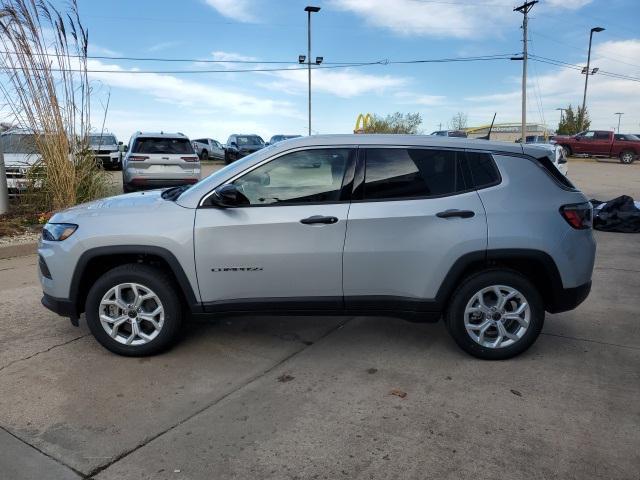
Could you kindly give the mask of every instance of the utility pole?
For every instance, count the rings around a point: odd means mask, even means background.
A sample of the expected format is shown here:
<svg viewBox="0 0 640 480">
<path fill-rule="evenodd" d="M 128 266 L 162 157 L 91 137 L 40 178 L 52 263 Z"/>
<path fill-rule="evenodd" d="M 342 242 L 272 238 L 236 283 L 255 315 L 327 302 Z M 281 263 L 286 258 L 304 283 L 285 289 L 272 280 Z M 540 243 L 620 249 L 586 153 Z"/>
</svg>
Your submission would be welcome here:
<svg viewBox="0 0 640 480">
<path fill-rule="evenodd" d="M 593 33 L 601 32 L 605 30 L 603 27 L 595 27 L 591 29 L 590 33 L 588 51 L 588 59 L 586 68 L 582 71 L 585 75 L 585 82 L 583 98 L 582 109 L 579 113 L 579 130 L 582 131 L 584 127 L 584 121 L 586 110 L 586 102 L 587 88 L 589 75 L 595 74 L 597 72 L 597 68 L 590 72 L 590 59 Z"/>
<path fill-rule="evenodd" d="M 618 115 L 618 121 L 617 132 L 619 135 L 620 131 L 620 126 L 621 116 L 625 113 L 621 112 L 617 112 L 613 115 Z"/>
<path fill-rule="evenodd" d="M 528 39 L 527 35 L 528 21 L 528 14 L 531 9 L 539 0 L 533 0 L 524 3 L 520 6 L 513 9 L 524 14 L 522 27 L 523 31 L 523 54 L 522 59 L 523 63 L 522 84 L 522 114 L 521 137 L 521 142 L 526 143 L 526 104 L 527 72 L 528 50 Z"/>
</svg>

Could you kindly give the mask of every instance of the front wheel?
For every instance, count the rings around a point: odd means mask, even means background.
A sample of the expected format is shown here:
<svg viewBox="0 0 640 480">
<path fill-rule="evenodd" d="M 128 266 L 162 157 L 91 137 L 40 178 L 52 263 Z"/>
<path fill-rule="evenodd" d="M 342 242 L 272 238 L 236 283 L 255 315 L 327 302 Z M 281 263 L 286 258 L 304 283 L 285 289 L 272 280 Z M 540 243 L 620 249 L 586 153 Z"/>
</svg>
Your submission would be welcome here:
<svg viewBox="0 0 640 480">
<path fill-rule="evenodd" d="M 572 155 L 572 151 L 571 148 L 565 145 L 561 146 L 561 147 L 563 150 L 566 158 L 570 157 Z"/>
<path fill-rule="evenodd" d="M 535 342 L 543 326 L 545 313 L 542 299 L 536 288 L 524 277 L 518 273 L 510 270 L 489 270 L 473 275 L 465 280 L 454 293 L 445 316 L 445 320 L 448 331 L 459 346 L 468 353 L 481 359 L 498 360 L 510 358 L 524 352 Z"/>
<path fill-rule="evenodd" d="M 630 164 L 634 162 L 635 156 L 633 152 L 629 151 L 623 151 L 622 153 L 621 151 L 619 158 L 621 163 L 626 164 Z"/>
<path fill-rule="evenodd" d="M 143 356 L 156 354 L 168 348 L 176 339 L 180 328 L 182 311 L 180 303 L 175 293 L 176 289 L 171 280 L 162 270 L 147 265 L 137 264 L 126 264 L 110 270 L 101 276 L 90 289 L 85 306 L 87 323 L 96 340 L 109 350 L 115 353 L 126 356 Z"/>
</svg>

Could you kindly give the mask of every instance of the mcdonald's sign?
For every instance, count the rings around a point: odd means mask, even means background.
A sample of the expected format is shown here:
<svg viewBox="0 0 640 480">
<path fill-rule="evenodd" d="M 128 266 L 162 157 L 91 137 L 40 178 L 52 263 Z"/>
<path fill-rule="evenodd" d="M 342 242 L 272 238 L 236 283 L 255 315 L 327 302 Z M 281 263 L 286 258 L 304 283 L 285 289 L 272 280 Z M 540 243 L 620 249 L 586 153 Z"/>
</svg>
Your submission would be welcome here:
<svg viewBox="0 0 640 480">
<path fill-rule="evenodd" d="M 364 114 L 360 113 L 357 118 L 354 130 L 354 134 L 364 134 L 366 129 L 371 123 L 372 116 L 368 113 Z"/>
</svg>

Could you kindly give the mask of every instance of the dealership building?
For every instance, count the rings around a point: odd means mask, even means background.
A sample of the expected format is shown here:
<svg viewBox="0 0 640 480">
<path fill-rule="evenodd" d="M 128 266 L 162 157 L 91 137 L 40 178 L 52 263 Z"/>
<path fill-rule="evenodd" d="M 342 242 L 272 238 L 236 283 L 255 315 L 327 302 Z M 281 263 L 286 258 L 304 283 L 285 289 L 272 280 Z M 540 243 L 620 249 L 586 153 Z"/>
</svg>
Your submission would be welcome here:
<svg viewBox="0 0 640 480">
<path fill-rule="evenodd" d="M 494 124 L 492 129 L 490 124 L 477 127 L 466 128 L 465 130 L 469 138 L 473 138 L 486 137 L 491 127 L 490 140 L 513 142 L 521 138 L 521 123 L 501 123 Z M 528 123 L 526 126 L 526 135 L 536 135 L 540 136 L 551 135 L 555 133 L 545 125 L 534 123 Z"/>
</svg>

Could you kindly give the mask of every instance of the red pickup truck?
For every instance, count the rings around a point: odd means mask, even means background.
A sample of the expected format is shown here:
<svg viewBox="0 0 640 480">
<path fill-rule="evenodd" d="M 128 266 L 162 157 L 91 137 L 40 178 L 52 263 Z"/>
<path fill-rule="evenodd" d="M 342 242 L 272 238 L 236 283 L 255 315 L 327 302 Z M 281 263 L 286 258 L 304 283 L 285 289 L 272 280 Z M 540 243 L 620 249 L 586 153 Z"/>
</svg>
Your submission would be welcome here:
<svg viewBox="0 0 640 480">
<path fill-rule="evenodd" d="M 621 163 L 630 164 L 640 155 L 640 138 L 634 135 L 628 134 L 616 134 L 610 131 L 589 130 L 572 136 L 556 136 L 554 139 L 557 144 L 563 147 L 567 156 L 576 154 L 581 155 L 595 156 L 613 158 L 618 158 Z"/>
</svg>

